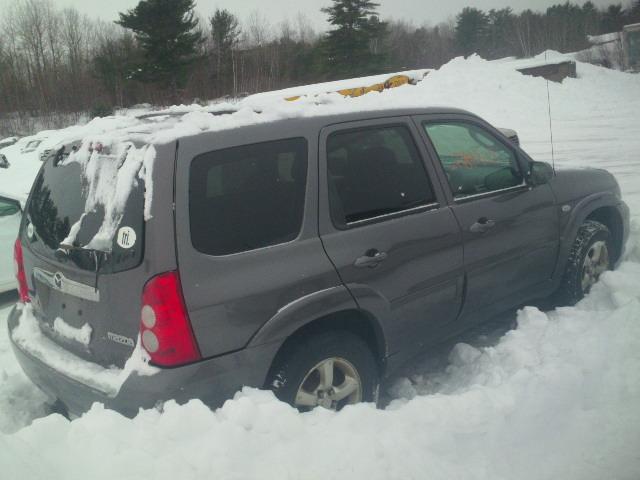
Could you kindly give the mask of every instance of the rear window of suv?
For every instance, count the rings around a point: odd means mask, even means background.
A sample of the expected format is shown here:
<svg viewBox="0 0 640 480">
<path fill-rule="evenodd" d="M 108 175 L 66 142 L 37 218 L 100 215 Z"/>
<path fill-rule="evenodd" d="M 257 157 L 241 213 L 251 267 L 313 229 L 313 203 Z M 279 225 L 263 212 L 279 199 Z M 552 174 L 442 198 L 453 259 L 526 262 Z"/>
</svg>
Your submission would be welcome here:
<svg viewBox="0 0 640 480">
<path fill-rule="evenodd" d="M 235 147 L 211 152 L 196 157 L 191 163 L 189 201 L 191 237 L 194 248 L 203 253 L 217 256 L 237 253 L 287 242 L 296 238 L 301 230 L 303 214 L 307 173 L 307 142 L 303 137 Z"/>
<path fill-rule="evenodd" d="M 98 202 L 87 213 L 85 210 L 92 191 L 90 181 L 79 162 L 59 162 L 52 158 L 46 161 L 34 183 L 26 211 L 27 217 L 25 232 L 26 241 L 29 247 L 38 254 L 52 261 L 83 270 L 95 271 L 99 267 L 100 272 L 113 273 L 124 271 L 138 266 L 142 260 L 144 240 L 144 206 L 145 184 L 141 178 L 134 178 L 128 195 L 123 203 L 118 232 L 124 228 L 129 231 L 129 238 L 133 241 L 124 246 L 114 236 L 103 249 L 94 251 L 84 248 L 89 246 L 107 220 L 104 206 Z M 106 156 L 93 158 L 89 162 L 102 162 L 103 168 L 99 170 L 104 184 L 115 184 L 118 177 L 118 170 L 115 165 L 116 159 Z M 66 255 L 60 255 L 71 238 Z M 94 188 L 97 181 L 93 179 Z"/>
</svg>

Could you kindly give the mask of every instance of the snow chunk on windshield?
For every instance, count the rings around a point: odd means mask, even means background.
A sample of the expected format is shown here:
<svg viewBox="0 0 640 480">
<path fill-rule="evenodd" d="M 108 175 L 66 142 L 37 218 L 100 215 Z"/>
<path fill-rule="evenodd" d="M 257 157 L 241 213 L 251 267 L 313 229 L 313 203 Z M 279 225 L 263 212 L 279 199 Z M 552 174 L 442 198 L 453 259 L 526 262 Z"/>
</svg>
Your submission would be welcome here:
<svg viewBox="0 0 640 480">
<path fill-rule="evenodd" d="M 153 375 L 161 370 L 148 364 L 149 358 L 147 353 L 142 349 L 139 338 L 130 358 L 122 369 L 113 366 L 106 368 L 94 363 L 79 358 L 53 342 L 42 334 L 37 320 L 33 314 L 31 304 L 23 305 L 18 325 L 11 333 L 13 341 L 24 350 L 34 357 L 55 370 L 70 378 L 97 390 L 109 397 L 115 397 L 127 378 L 134 372 L 142 376 Z M 58 325 L 58 329 L 63 328 L 67 334 L 70 331 Z"/>
<path fill-rule="evenodd" d="M 156 149 L 148 144 L 138 148 L 131 142 L 106 141 L 102 138 L 100 142 L 85 140 L 79 149 L 68 156 L 63 165 L 75 162 L 81 165 L 86 198 L 85 202 L 84 213 L 71 228 L 69 234 L 61 244 L 72 245 L 80 229 L 84 216 L 95 211 L 100 207 L 104 207 L 104 219 L 96 234 L 84 247 L 107 252 L 111 251 L 113 238 L 122 219 L 127 201 L 133 189 L 138 186 L 138 179 L 148 180 L 144 207 L 145 220 L 151 218 L 150 212 L 152 188 L 151 175 Z"/>
</svg>

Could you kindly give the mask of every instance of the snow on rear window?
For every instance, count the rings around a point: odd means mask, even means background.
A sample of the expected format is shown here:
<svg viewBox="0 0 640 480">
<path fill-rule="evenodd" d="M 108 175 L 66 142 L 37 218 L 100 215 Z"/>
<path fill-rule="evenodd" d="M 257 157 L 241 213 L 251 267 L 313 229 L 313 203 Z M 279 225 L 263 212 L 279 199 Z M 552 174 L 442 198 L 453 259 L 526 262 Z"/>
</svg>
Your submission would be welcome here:
<svg viewBox="0 0 640 480">
<path fill-rule="evenodd" d="M 142 168 L 139 173 L 139 178 L 145 181 L 144 211 L 144 220 L 149 221 L 152 217 L 151 210 L 153 194 L 153 185 L 152 178 L 156 155 L 156 151 L 154 146 L 150 144 L 145 153 Z"/>
<path fill-rule="evenodd" d="M 97 142 L 86 140 L 78 150 L 70 154 L 62 165 L 66 165 L 74 162 L 80 164 L 85 185 L 85 203 L 83 216 L 100 208 L 104 208 L 104 219 L 97 232 L 84 247 L 104 251 L 111 251 L 113 238 L 123 217 L 127 201 L 132 191 L 137 185 L 140 178 L 146 180 L 146 188 L 144 214 L 146 219 L 150 218 L 151 201 L 150 196 L 152 191 L 151 174 L 155 153 L 154 147 L 147 144 L 138 149 L 132 142 L 106 142 L 102 140 L 99 147 Z M 70 245 L 74 242 L 83 218 L 82 216 L 71 228 L 69 235 L 62 243 Z"/>
</svg>

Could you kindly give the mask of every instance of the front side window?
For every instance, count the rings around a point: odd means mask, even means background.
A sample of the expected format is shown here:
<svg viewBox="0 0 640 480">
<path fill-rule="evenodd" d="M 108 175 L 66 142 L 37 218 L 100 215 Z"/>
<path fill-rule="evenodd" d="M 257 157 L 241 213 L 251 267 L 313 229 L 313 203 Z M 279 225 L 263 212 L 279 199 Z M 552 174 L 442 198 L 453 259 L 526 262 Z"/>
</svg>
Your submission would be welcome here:
<svg viewBox="0 0 640 480">
<path fill-rule="evenodd" d="M 283 243 L 296 239 L 301 229 L 304 205 L 307 170 L 307 142 L 303 137 L 255 144 L 215 151 L 198 156 L 192 161 L 190 172 L 189 208 L 192 243 L 198 251 L 212 255 L 227 255 Z"/>
<path fill-rule="evenodd" d="M 420 156 L 409 130 L 404 126 L 384 126 L 353 130 L 349 130 L 333 133 L 327 138 L 327 158 L 330 206 L 333 220 L 339 226 L 426 205 L 435 202 L 435 196 Z"/>
<path fill-rule="evenodd" d="M 497 191 L 523 184 L 523 177 L 520 171 L 515 153 L 509 148 L 483 129 L 468 123 L 446 122 L 448 123 L 424 123 L 423 125 L 438 155 L 447 177 L 453 194 L 455 198 L 460 198 Z"/>
</svg>

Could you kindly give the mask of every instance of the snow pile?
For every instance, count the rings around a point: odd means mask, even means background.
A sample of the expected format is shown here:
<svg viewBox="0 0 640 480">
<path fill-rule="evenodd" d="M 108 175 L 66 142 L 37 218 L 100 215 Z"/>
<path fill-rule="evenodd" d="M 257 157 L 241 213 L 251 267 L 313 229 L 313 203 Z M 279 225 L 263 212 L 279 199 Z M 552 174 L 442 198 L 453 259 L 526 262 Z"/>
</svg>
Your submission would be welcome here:
<svg viewBox="0 0 640 480">
<path fill-rule="evenodd" d="M 47 399 L 26 377 L 17 363 L 10 346 L 7 331 L 6 319 L 11 307 L 0 308 L 0 432 L 10 433 L 30 423 L 35 418 L 41 417 L 47 413 L 46 403 Z M 7 439 L 0 436 L 0 451 L 6 445 Z"/>
<path fill-rule="evenodd" d="M 12 340 L 29 354 L 43 362 L 52 368 L 77 381 L 87 385 L 111 397 L 115 396 L 128 377 L 135 372 L 141 375 L 152 375 L 160 370 L 148 364 L 149 357 L 141 347 L 139 339 L 131 356 L 122 369 L 116 367 L 104 368 L 97 364 L 79 358 L 52 341 L 42 334 L 37 320 L 33 314 L 31 305 L 27 304 L 22 310 L 18 325 L 12 332 Z M 87 331 L 75 329 L 72 333 L 68 330 L 73 328 L 65 324 L 66 328 L 61 326 L 57 318 L 53 328 L 60 333 L 77 336 L 79 341 L 90 340 L 86 337 Z M 89 327 L 89 337 L 91 332 Z"/>
<path fill-rule="evenodd" d="M 397 380 L 392 389 L 395 398 L 385 410 L 359 404 L 335 413 L 320 409 L 302 414 L 275 400 L 270 393 L 247 389 L 213 413 L 197 400 L 181 407 L 169 402 L 162 412 L 148 409 L 131 421 L 98 405 L 81 418 L 71 422 L 58 415 L 44 416 L 43 397 L 28 383 L 15 364 L 5 337 L 0 335 L 0 431 L 0 463 L 7 478 L 124 479 L 155 478 L 277 479 L 288 478 L 321 479 L 344 478 L 370 480 L 396 478 L 523 480 L 555 479 L 598 480 L 605 478 L 636 480 L 640 474 L 640 201 L 640 76 L 635 76 L 578 63 L 578 78 L 550 84 L 557 165 L 605 167 L 617 177 L 633 215 L 633 230 L 624 261 L 617 271 L 606 273 L 590 295 L 577 306 L 545 313 L 530 307 L 518 312 L 517 327 L 490 346 L 479 347 L 476 341 L 454 347 L 445 370 Z M 217 117 L 195 110 L 168 123 L 150 123 L 143 138 L 158 141 L 183 133 L 226 128 L 290 116 L 299 117 L 351 110 L 441 104 L 469 109 L 498 126 L 517 129 L 524 148 L 538 160 L 550 161 L 550 153 L 545 80 L 521 75 L 513 69 L 517 62 L 487 62 L 474 57 L 454 60 L 418 84 L 348 100 L 333 93 L 286 103 L 275 96 L 246 98 L 237 114 Z M 6 328 L 3 312 L 0 316 L 0 331 Z"/>
<path fill-rule="evenodd" d="M 249 102 L 269 100 L 280 101 L 285 98 L 295 97 L 305 95 L 312 95 L 312 96 L 356 88 L 365 87 L 386 82 L 390 78 L 397 76 L 405 76 L 415 83 L 419 82 L 433 70 L 429 69 L 418 69 L 413 70 L 342 80 L 327 82 L 305 86 L 292 87 L 284 89 L 254 94 L 248 97 L 244 102 Z"/>
</svg>

